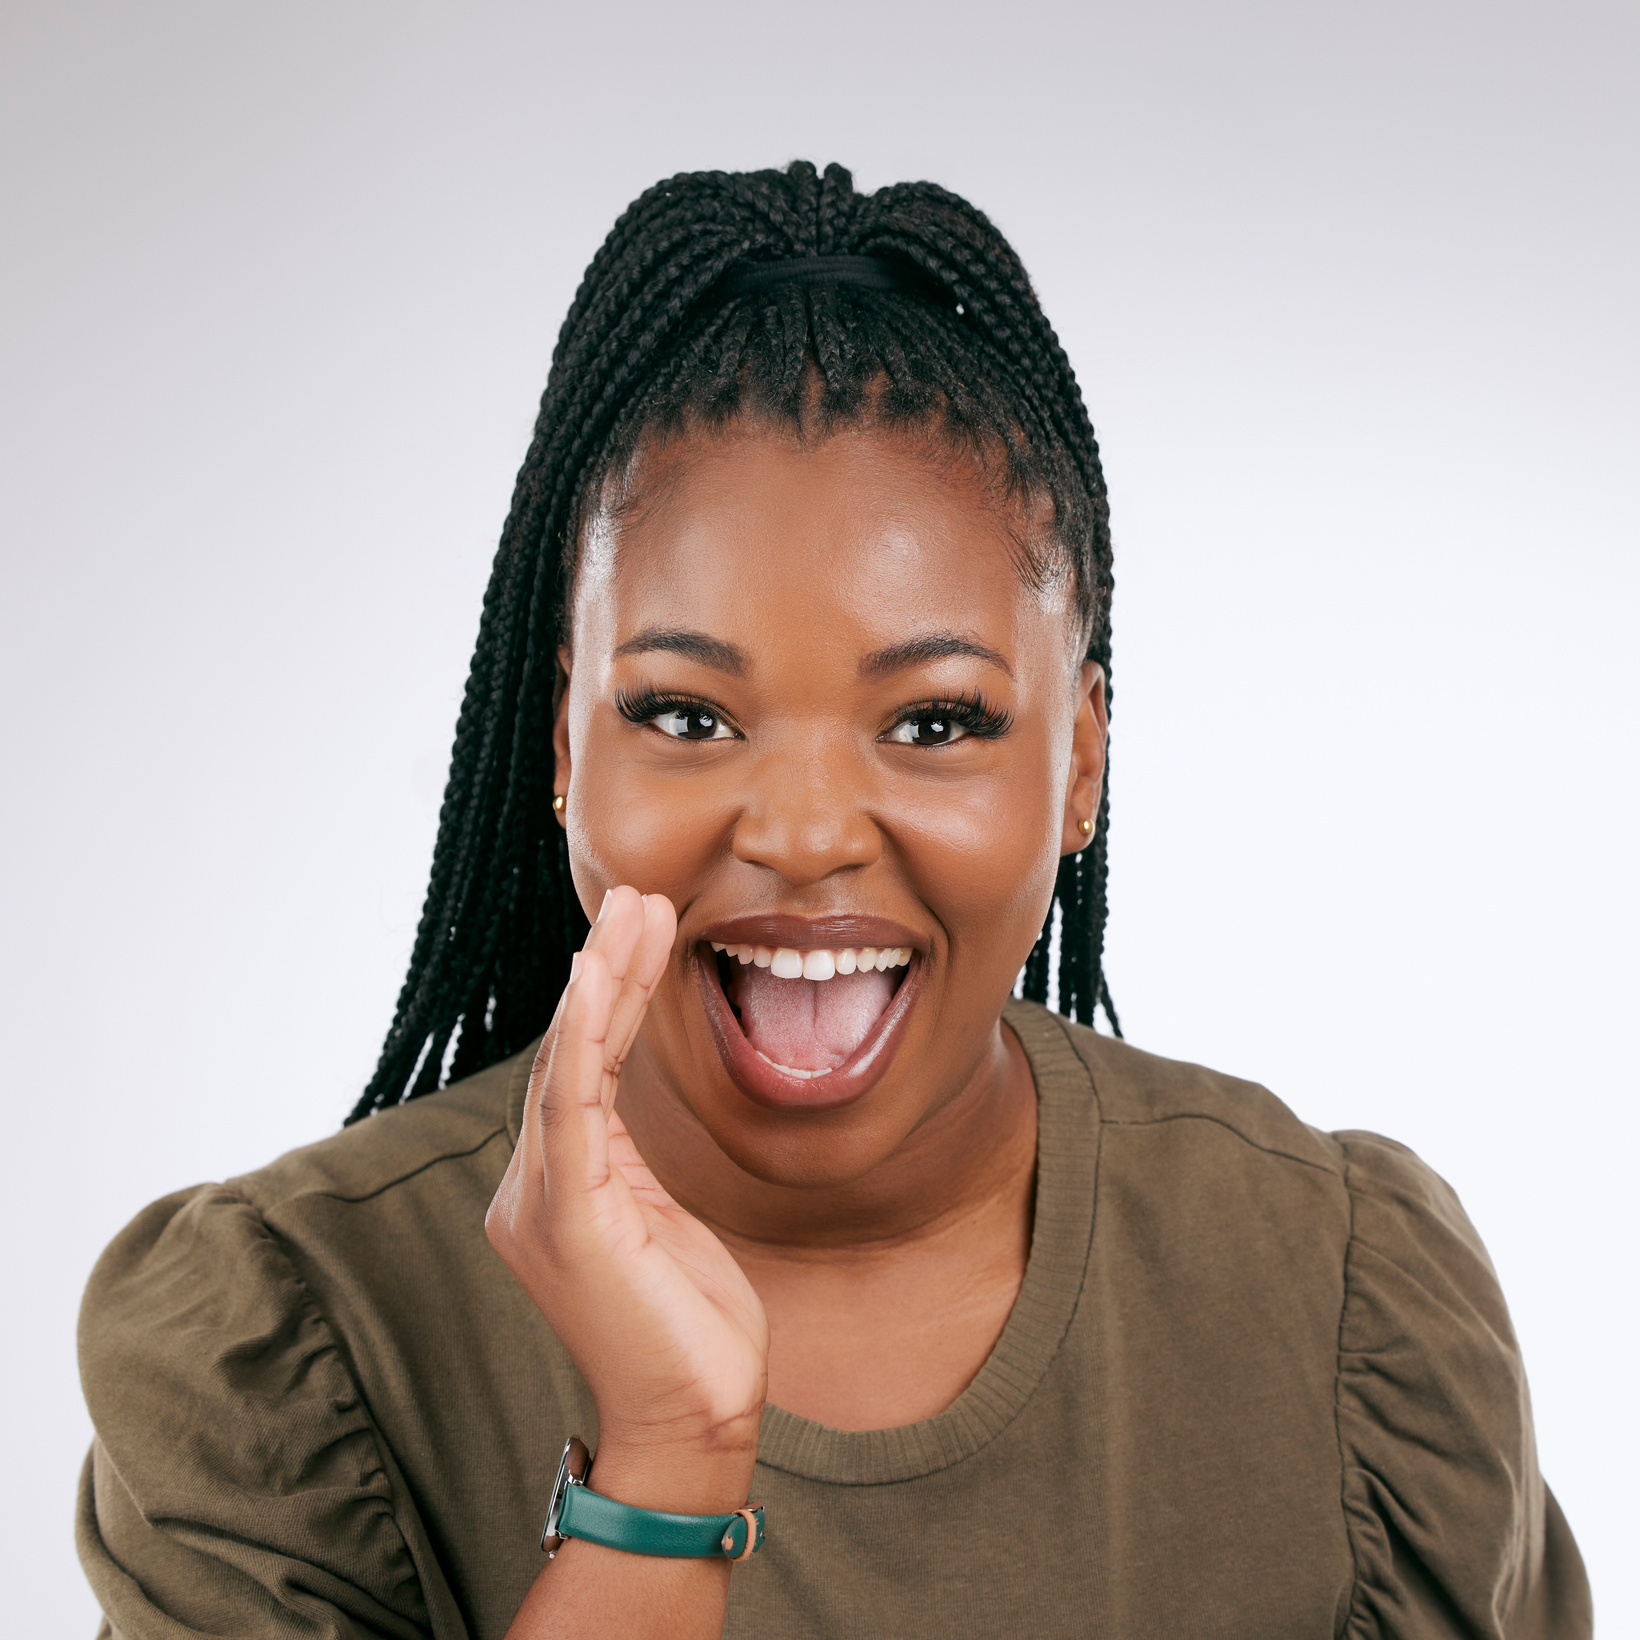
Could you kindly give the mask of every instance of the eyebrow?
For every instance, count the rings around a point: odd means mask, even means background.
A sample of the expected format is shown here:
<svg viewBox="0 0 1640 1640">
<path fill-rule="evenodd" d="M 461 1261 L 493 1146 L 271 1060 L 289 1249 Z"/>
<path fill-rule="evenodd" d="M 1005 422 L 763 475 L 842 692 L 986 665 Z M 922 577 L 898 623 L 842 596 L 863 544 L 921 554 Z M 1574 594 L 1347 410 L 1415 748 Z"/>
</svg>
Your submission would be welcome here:
<svg viewBox="0 0 1640 1640">
<path fill-rule="evenodd" d="M 859 671 L 863 678 L 880 679 L 909 668 L 945 658 L 960 656 L 977 658 L 999 668 L 1011 679 L 1014 675 L 1011 666 L 1001 654 L 977 640 L 948 632 L 937 632 L 924 635 L 874 652 L 861 661 Z"/>
<path fill-rule="evenodd" d="M 618 647 L 615 655 L 620 656 L 650 652 L 663 652 L 677 654 L 718 671 L 739 676 L 746 672 L 746 659 L 742 651 L 735 645 L 699 632 L 676 629 L 650 628 L 642 631 Z"/>
</svg>

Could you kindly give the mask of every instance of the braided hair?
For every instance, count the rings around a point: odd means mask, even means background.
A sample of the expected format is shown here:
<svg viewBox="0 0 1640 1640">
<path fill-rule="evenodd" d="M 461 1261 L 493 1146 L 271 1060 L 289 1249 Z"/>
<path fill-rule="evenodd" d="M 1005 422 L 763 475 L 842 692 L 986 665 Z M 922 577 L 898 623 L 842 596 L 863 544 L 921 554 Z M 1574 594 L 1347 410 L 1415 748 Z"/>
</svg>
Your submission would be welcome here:
<svg viewBox="0 0 1640 1640">
<path fill-rule="evenodd" d="M 425 905 L 398 1005 L 377 1069 L 348 1120 L 423 1094 L 520 1051 L 546 1027 L 589 926 L 572 883 L 566 838 L 554 819 L 551 741 L 558 645 L 564 640 L 582 510 L 653 432 L 753 415 L 798 425 L 854 422 L 925 426 L 989 459 L 999 454 L 1009 488 L 1052 501 L 1052 563 L 1026 561 L 1026 573 L 1068 573 L 1090 658 L 1109 674 L 1112 553 L 1098 447 L 1072 370 L 1016 255 L 988 219 L 962 199 L 930 183 L 901 184 L 862 196 L 843 167 L 796 162 L 784 171 L 681 174 L 648 190 L 623 214 L 592 261 L 565 321 L 485 596 L 480 631 L 458 723 Z M 1059 1011 L 1090 1024 L 1097 1004 L 1120 1034 L 1101 966 L 1106 910 L 1107 783 L 1089 848 L 1061 860 L 1048 919 L 1023 971 L 1023 995 L 1045 1003 L 1056 931 Z M 756 277 L 760 264 L 868 256 L 900 276 L 849 283 Z"/>
</svg>

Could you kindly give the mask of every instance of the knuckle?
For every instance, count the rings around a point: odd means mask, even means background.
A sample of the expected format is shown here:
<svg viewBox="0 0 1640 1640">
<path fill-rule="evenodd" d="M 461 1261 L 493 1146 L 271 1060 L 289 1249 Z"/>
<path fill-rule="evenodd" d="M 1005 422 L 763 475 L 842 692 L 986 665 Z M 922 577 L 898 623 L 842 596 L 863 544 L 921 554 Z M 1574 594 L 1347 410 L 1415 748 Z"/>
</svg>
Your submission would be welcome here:
<svg viewBox="0 0 1640 1640">
<path fill-rule="evenodd" d="M 563 1127 L 568 1113 L 561 1099 L 543 1100 L 539 1108 L 538 1121 L 539 1128 L 543 1135 L 550 1138 L 558 1134 Z"/>
<path fill-rule="evenodd" d="M 503 1203 L 500 1192 L 487 1209 L 484 1224 L 486 1235 L 493 1249 L 504 1256 L 516 1244 L 510 1206 Z"/>
</svg>

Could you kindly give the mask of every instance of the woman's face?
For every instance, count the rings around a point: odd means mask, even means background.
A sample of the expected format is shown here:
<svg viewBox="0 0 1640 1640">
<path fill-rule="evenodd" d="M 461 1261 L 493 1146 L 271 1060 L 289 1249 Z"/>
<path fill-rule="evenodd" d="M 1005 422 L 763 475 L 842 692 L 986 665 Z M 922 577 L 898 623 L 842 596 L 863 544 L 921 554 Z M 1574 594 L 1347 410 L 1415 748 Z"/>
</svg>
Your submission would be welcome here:
<svg viewBox="0 0 1640 1640">
<path fill-rule="evenodd" d="M 678 911 L 678 940 L 623 1078 L 621 1101 L 677 1100 L 742 1169 L 773 1183 L 818 1185 L 862 1178 L 999 1062 L 998 1012 L 1044 921 L 1060 854 L 1087 842 L 1077 823 L 1097 811 L 1106 727 L 1102 676 L 1082 661 L 1068 584 L 1035 591 L 1021 575 L 1018 538 L 1035 523 L 990 492 L 971 463 L 914 435 L 851 428 L 807 446 L 787 432 L 744 423 L 719 434 L 677 437 L 645 453 L 630 503 L 589 518 L 578 568 L 565 692 L 555 727 L 558 779 L 577 890 L 590 916 L 616 884 L 664 894 Z"/>
</svg>

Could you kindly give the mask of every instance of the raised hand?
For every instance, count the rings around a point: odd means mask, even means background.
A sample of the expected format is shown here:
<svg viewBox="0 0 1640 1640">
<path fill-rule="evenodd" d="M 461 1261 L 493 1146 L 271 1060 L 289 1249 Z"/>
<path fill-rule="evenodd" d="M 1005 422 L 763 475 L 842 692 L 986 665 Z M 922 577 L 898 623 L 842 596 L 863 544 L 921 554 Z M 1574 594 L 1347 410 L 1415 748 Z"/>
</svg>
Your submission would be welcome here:
<svg viewBox="0 0 1640 1640">
<path fill-rule="evenodd" d="M 595 1484 L 626 1501 L 687 1512 L 732 1508 L 745 1501 L 765 1393 L 768 1329 L 761 1302 L 722 1242 L 662 1190 L 613 1109 L 621 1070 L 670 955 L 677 919 L 667 899 L 621 886 L 608 894 L 533 1067 L 519 1144 L 487 1216 L 488 1237 L 569 1351 L 597 1401 L 600 1429 Z"/>
</svg>

